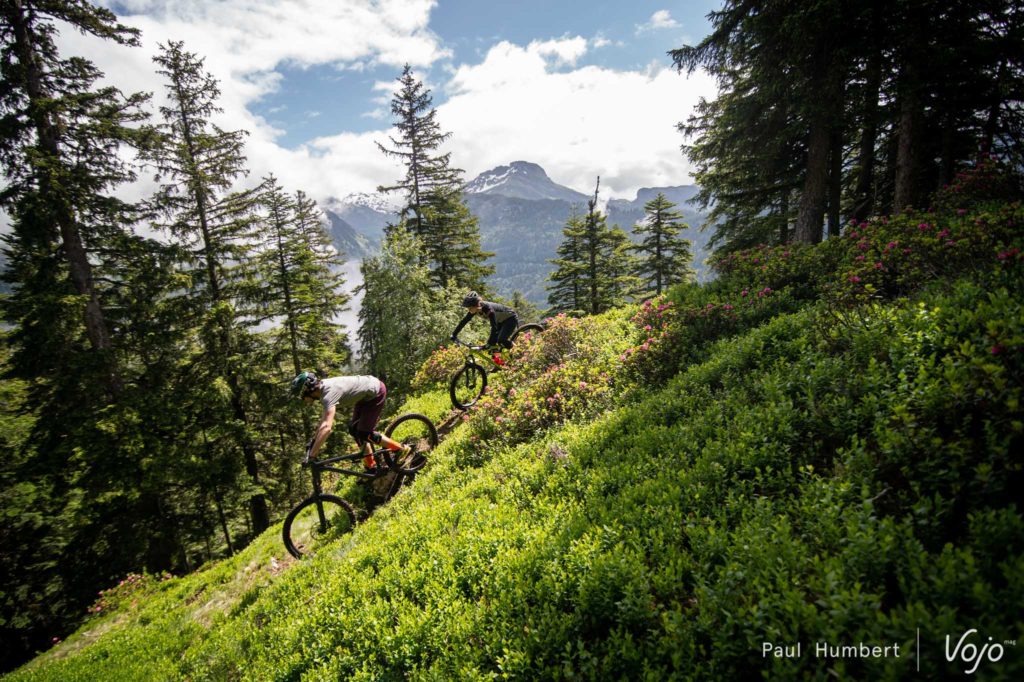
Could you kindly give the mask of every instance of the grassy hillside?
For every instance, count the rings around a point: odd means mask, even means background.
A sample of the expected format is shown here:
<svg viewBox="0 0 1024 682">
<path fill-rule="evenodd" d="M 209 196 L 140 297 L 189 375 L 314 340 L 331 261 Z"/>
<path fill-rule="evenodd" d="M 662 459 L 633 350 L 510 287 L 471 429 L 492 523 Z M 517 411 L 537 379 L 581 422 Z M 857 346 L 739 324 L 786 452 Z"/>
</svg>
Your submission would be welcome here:
<svg viewBox="0 0 1024 682">
<path fill-rule="evenodd" d="M 448 434 L 426 473 L 352 532 L 304 562 L 287 560 L 275 526 L 239 555 L 184 578 L 133 580 L 104 597 L 101 611 L 81 630 L 9 677 L 14 680 L 137 679 L 245 680 L 426 679 L 741 679 L 750 678 L 935 679 L 962 673 L 970 664 L 945 658 L 946 639 L 976 627 L 968 642 L 1018 640 L 1024 627 L 1024 525 L 1018 505 L 1024 446 L 1024 322 L 1021 205 L 875 221 L 850 228 L 845 236 L 814 247 L 760 249 L 722 259 L 716 284 L 678 288 L 667 298 L 581 320 L 556 317 L 546 332 L 519 345 L 513 371 L 497 374 L 490 394 Z M 440 350 L 416 377 L 421 393 L 406 406 L 442 417 L 447 407 L 443 381 L 458 357 Z M 900 657 L 818 659 L 810 649 L 818 642 L 899 646 Z M 1024 653 L 1007 643 L 1002 660 L 979 662 L 982 679 L 1022 679 Z M 800 641 L 804 652 L 798 659 L 763 656 L 763 644 L 790 645 Z"/>
</svg>

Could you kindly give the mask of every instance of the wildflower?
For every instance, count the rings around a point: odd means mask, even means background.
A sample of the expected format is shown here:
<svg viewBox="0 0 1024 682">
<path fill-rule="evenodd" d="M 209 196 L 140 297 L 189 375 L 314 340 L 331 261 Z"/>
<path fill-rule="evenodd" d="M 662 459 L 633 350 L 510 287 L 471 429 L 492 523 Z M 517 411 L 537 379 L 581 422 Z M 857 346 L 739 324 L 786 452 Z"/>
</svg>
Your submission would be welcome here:
<svg viewBox="0 0 1024 682">
<path fill-rule="evenodd" d="M 874 266 L 876 270 L 877 269 L 882 269 L 883 267 L 883 263 L 881 262 L 875 262 Z"/>
<path fill-rule="evenodd" d="M 941 239 L 942 238 L 947 236 L 950 234 L 948 229 L 944 229 L 939 232 L 938 232 L 936 236 Z"/>
<path fill-rule="evenodd" d="M 741 291 L 741 297 L 745 297 L 748 295 L 748 291 L 749 290 L 745 289 Z"/>
<path fill-rule="evenodd" d="M 894 248 L 898 245 L 898 242 L 892 241 L 886 245 L 886 250 L 890 250 Z"/>
<path fill-rule="evenodd" d="M 652 330 L 652 326 L 649 324 L 648 324 L 644 326 L 644 330 L 646 331 L 650 331 Z"/>
<path fill-rule="evenodd" d="M 956 212 L 958 216 L 962 216 L 966 214 L 966 209 L 959 208 Z"/>
<path fill-rule="evenodd" d="M 860 261 L 864 261 L 866 257 L 866 256 L 862 254 L 855 257 L 855 260 Z"/>
<path fill-rule="evenodd" d="M 789 252 L 788 250 L 783 252 L 783 257 L 786 257 L 790 256 L 790 250 Z"/>
<path fill-rule="evenodd" d="M 920 231 L 924 231 L 929 230 L 931 226 L 927 223 L 919 223 L 918 228 Z"/>
<path fill-rule="evenodd" d="M 1005 348 L 1000 345 L 993 345 L 990 349 L 990 353 L 994 355 L 998 355 L 1004 352 Z"/>
<path fill-rule="evenodd" d="M 858 283 L 862 280 L 856 275 L 853 275 L 848 278 L 851 283 Z"/>
<path fill-rule="evenodd" d="M 728 310 L 730 311 L 734 309 L 733 305 L 727 304 L 723 306 L 723 309 Z"/>
</svg>

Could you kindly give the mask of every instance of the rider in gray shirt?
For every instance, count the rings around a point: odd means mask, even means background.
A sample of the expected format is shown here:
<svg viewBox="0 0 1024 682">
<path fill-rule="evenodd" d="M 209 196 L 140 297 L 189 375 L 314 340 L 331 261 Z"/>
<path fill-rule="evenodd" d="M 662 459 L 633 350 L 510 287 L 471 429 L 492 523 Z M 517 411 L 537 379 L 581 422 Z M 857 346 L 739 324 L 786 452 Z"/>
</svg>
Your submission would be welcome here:
<svg viewBox="0 0 1024 682">
<path fill-rule="evenodd" d="M 339 408 L 343 410 L 351 408 L 352 412 L 348 430 L 364 453 L 364 463 L 368 470 L 375 467 L 371 444 L 382 445 L 393 450 L 404 450 L 408 448 L 375 430 L 384 406 L 387 392 L 384 383 L 375 377 L 364 375 L 320 379 L 312 372 L 302 372 L 292 383 L 292 393 L 310 404 L 313 400 L 320 400 L 323 406 L 322 420 L 306 453 L 306 461 L 316 458 L 333 428 L 336 413 Z"/>
</svg>

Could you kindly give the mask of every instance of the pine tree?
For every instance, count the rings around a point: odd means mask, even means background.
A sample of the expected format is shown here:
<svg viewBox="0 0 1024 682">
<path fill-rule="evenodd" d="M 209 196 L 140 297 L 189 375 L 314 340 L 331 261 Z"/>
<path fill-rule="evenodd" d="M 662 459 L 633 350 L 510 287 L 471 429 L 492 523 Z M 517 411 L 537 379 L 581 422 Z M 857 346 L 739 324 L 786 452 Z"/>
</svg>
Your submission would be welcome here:
<svg viewBox="0 0 1024 682">
<path fill-rule="evenodd" d="M 124 45 L 138 45 L 137 31 L 117 23 L 113 13 L 85 2 L 24 0 L 0 5 L 0 68 L 4 85 L 0 92 L 3 124 L 0 155 L 6 180 L 0 204 L 12 216 L 13 234 L 6 240 L 10 265 L 6 278 L 21 285 L 3 310 L 7 320 L 18 326 L 12 341 L 34 356 L 58 361 L 77 345 L 52 332 L 74 321 L 64 318 L 75 309 L 97 363 L 105 367 L 108 388 L 116 393 L 120 383 L 114 363 L 110 329 L 94 269 L 102 266 L 95 248 L 105 234 L 126 231 L 130 209 L 112 195 L 114 187 L 134 179 L 134 174 L 118 154 L 124 144 L 137 144 L 146 129 L 135 125 L 146 117 L 139 107 L 148 99 L 140 93 L 126 97 L 114 87 L 95 87 L 101 73 L 85 58 L 61 58 L 55 45 L 56 22 L 65 22 L 77 30 Z M 45 372 L 37 361 L 17 352 L 11 362 L 27 375 Z M 65 311 L 61 298 L 73 294 L 79 301 Z"/>
<path fill-rule="evenodd" d="M 202 60 L 185 50 L 181 42 L 169 42 L 153 60 L 161 67 L 158 72 L 167 78 L 168 106 L 160 107 L 163 118 L 160 141 L 147 154 L 157 167 L 160 179 L 165 181 L 151 202 L 155 215 L 164 219 L 156 224 L 170 232 L 189 254 L 190 296 L 194 304 L 190 319 L 200 335 L 203 351 L 190 362 L 190 371 L 212 386 L 225 382 L 227 398 L 226 405 L 207 393 L 212 402 L 203 413 L 215 423 L 208 422 L 202 427 L 206 438 L 212 432 L 239 445 L 247 474 L 250 480 L 249 512 L 255 533 L 269 527 L 269 514 L 260 483 L 258 453 L 241 376 L 249 366 L 244 357 L 254 343 L 247 337 L 246 324 L 253 324 L 253 313 L 244 319 L 246 299 L 244 285 L 255 241 L 256 208 L 261 188 L 239 191 L 230 191 L 236 180 L 247 173 L 242 149 L 245 133 L 224 131 L 210 121 L 218 110 L 219 89 L 216 81 L 204 71 Z M 220 413 L 212 407 L 219 404 L 225 411 Z"/>
<path fill-rule="evenodd" d="M 552 285 L 547 287 L 548 291 L 549 314 L 565 313 L 574 314 L 581 314 L 585 308 L 582 281 L 582 276 L 585 269 L 583 258 L 583 247 L 584 225 L 583 218 L 578 215 L 575 206 L 563 229 L 563 240 L 556 251 L 558 258 L 548 261 L 555 265 L 555 269 L 547 276 Z"/>
<path fill-rule="evenodd" d="M 288 196 L 273 175 L 263 181 L 264 190 L 261 200 L 265 213 L 253 290 L 259 306 L 259 321 L 275 320 L 281 324 L 275 355 L 275 366 L 286 356 L 293 377 L 304 369 L 340 365 L 347 360 L 344 329 L 335 319 L 344 310 L 349 298 L 344 291 L 344 279 L 339 271 L 343 261 L 325 230 L 323 214 L 314 201 L 300 191 L 294 197 Z"/>
<path fill-rule="evenodd" d="M 461 190 L 457 188 L 438 188 L 430 193 L 430 201 L 423 209 L 423 233 L 421 239 L 424 251 L 431 269 L 431 278 L 437 286 L 443 287 L 451 285 L 479 291 L 486 290 L 485 278 L 496 270 L 493 266 L 484 266 L 483 262 L 495 254 L 481 250 L 477 218 L 471 214 L 463 200 Z"/>
<path fill-rule="evenodd" d="M 494 267 L 482 265 L 484 261 L 495 254 L 481 251 L 477 219 L 469 213 L 462 195 L 462 170 L 450 167 L 450 153 L 440 153 L 439 148 L 452 134 L 441 131 L 429 91 L 414 76 L 407 64 L 398 80 L 400 87 L 392 101 L 391 108 L 399 136 L 390 138 L 391 148 L 378 143 L 378 148 L 387 156 L 398 159 L 405 168 L 405 177 L 395 185 L 378 187 L 378 191 L 404 190 L 407 202 L 400 214 L 406 228 L 420 239 L 424 248 L 423 259 L 430 269 L 432 279 L 440 286 L 450 285 L 484 290 L 483 280 L 494 271 Z"/>
<path fill-rule="evenodd" d="M 689 250 L 690 242 L 677 236 L 681 230 L 689 227 L 682 222 L 683 213 L 673 210 L 676 205 L 668 200 L 663 193 L 659 193 L 655 198 L 645 204 L 644 208 L 646 216 L 644 221 L 633 227 L 633 233 L 642 236 L 640 243 L 631 248 L 641 256 L 637 264 L 636 275 L 643 282 L 643 291 L 652 291 L 656 295 L 660 295 L 666 288 L 686 280 L 690 271 L 688 265 L 692 258 Z"/>
<path fill-rule="evenodd" d="M 565 238 L 557 251 L 560 258 L 552 260 L 557 269 L 548 277 L 554 284 L 548 288 L 552 313 L 565 312 L 596 314 L 624 303 L 640 283 L 634 275 L 635 259 L 630 253 L 628 236 L 617 226 L 610 228 L 606 225 L 606 216 L 596 209 L 599 189 L 599 178 L 594 198 L 588 201 L 588 213 L 582 218 L 572 213 L 563 232 Z"/>
</svg>

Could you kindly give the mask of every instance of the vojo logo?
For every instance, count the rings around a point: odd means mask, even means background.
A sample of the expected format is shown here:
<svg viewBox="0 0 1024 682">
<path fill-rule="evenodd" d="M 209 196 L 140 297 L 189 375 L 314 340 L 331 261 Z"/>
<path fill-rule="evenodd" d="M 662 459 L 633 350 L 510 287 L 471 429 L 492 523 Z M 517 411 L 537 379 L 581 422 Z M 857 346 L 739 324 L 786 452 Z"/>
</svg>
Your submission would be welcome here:
<svg viewBox="0 0 1024 682">
<path fill-rule="evenodd" d="M 951 649 L 952 635 L 946 635 L 946 658 L 948 662 L 960 661 L 966 666 L 964 672 L 968 674 L 973 674 L 983 662 L 995 663 L 1002 659 L 1005 653 L 1004 645 L 1009 646 L 1015 646 L 1017 641 L 1007 640 L 1003 642 L 993 642 L 993 637 L 987 637 L 987 641 L 982 636 L 975 637 L 978 632 L 976 628 L 971 628 L 962 634 Z"/>
</svg>

